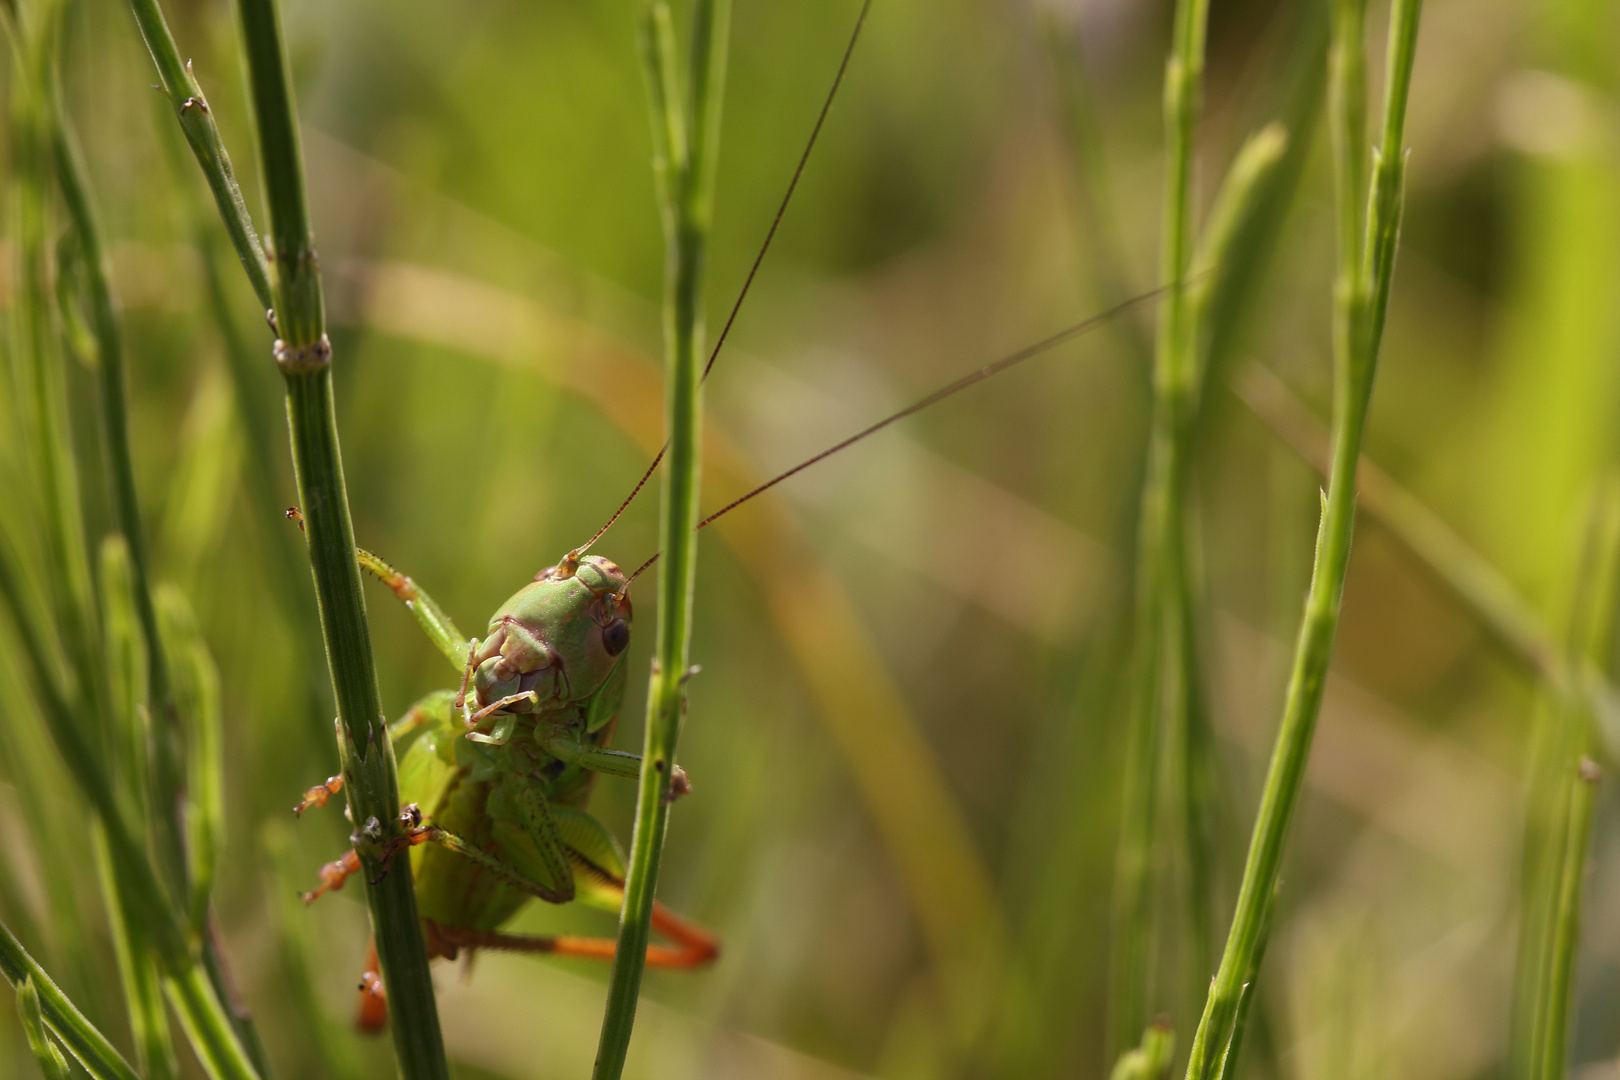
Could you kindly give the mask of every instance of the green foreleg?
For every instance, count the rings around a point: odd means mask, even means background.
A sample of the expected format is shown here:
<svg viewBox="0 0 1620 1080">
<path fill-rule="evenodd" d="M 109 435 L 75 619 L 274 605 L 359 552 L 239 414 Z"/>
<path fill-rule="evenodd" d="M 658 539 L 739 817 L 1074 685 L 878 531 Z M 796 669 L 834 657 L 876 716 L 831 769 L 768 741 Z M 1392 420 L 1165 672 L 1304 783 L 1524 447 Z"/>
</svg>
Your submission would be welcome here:
<svg viewBox="0 0 1620 1080">
<path fill-rule="evenodd" d="M 601 747 L 580 738 L 576 731 L 558 725 L 538 738 L 545 752 L 562 761 L 597 773 L 635 779 L 641 776 L 642 757 L 638 754 Z M 671 777 L 670 799 L 678 798 L 690 791 L 690 783 L 684 771 L 676 765 Z"/>
<path fill-rule="evenodd" d="M 468 659 L 472 641 L 462 634 L 442 608 L 408 576 L 401 573 L 381 558 L 362 548 L 356 548 L 357 559 L 362 569 L 369 572 L 381 580 L 408 609 L 426 634 L 457 672 L 461 672 Z"/>
<path fill-rule="evenodd" d="M 557 725 L 542 733 L 539 739 L 542 749 L 557 759 L 598 773 L 629 778 L 640 778 L 642 758 L 639 754 L 600 747 L 581 739 L 577 731 Z"/>
</svg>

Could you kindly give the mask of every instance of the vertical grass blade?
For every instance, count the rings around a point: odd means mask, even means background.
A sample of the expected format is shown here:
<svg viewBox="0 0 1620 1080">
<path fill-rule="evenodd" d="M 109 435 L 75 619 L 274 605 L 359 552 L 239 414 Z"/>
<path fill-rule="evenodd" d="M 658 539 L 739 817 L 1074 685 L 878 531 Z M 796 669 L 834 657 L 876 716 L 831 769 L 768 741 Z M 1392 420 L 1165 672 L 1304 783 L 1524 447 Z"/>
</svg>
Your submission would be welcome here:
<svg viewBox="0 0 1620 1080">
<path fill-rule="evenodd" d="M 1154 880 L 1162 830 L 1159 783 L 1165 734 L 1173 738 L 1172 756 L 1189 772 L 1196 767 L 1185 757 L 1199 715 L 1197 655 L 1186 574 L 1185 529 L 1182 513 L 1184 474 L 1183 434 L 1195 391 L 1195 355 L 1186 282 L 1194 249 L 1193 192 L 1194 136 L 1204 55 L 1208 0 L 1178 0 L 1163 93 L 1167 152 L 1159 277 L 1172 287 L 1161 307 L 1154 355 L 1152 414 L 1138 528 L 1131 704 L 1128 724 L 1122 836 L 1116 864 L 1110 1034 L 1113 1048 L 1131 1045 L 1146 1025 L 1152 992 Z"/>
<path fill-rule="evenodd" d="M 1593 703 L 1572 690 L 1583 669 L 1612 659 L 1620 581 L 1620 500 L 1612 484 L 1604 486 L 1592 508 L 1571 589 L 1571 603 L 1564 650 L 1538 705 L 1531 739 L 1519 892 L 1520 908 L 1508 1074 L 1516 1080 L 1556 1079 L 1565 1075 L 1575 951 L 1578 944 L 1582 879 L 1588 859 L 1592 809 L 1599 771 L 1590 758 L 1597 733 Z"/>
<path fill-rule="evenodd" d="M 1539 1075 L 1546 1080 L 1559 1080 L 1567 1074 L 1569 1052 L 1568 1043 L 1572 1021 L 1571 1006 L 1576 952 L 1579 944 L 1581 908 L 1584 879 L 1590 853 L 1590 843 L 1595 795 L 1601 772 L 1594 762 L 1582 755 L 1575 767 L 1575 776 L 1570 784 L 1562 864 L 1556 879 L 1558 888 L 1557 903 L 1552 918 L 1544 1029 L 1540 1042 L 1544 1048 Z"/>
<path fill-rule="evenodd" d="M 141 933 L 141 927 L 126 916 L 104 830 L 98 828 L 93 831 L 92 848 L 106 909 L 138 1066 L 145 1080 L 168 1080 L 179 1075 L 162 988 L 161 972 Z"/>
<path fill-rule="evenodd" d="M 1341 152 L 1337 157 L 1341 242 L 1359 243 L 1359 256 L 1341 255 L 1337 300 L 1340 307 L 1335 360 L 1335 414 L 1332 467 L 1317 540 L 1315 564 L 1295 654 L 1284 710 L 1263 792 L 1230 934 L 1193 1043 L 1187 1074 L 1189 1080 L 1203 1080 L 1220 1074 L 1237 1051 L 1236 1020 L 1265 949 L 1285 841 L 1296 808 L 1333 649 L 1354 524 L 1357 464 L 1376 370 L 1402 208 L 1405 112 L 1412 70 L 1421 0 L 1395 0 L 1391 20 L 1383 137 L 1373 168 L 1365 234 L 1357 241 L 1344 212 L 1357 187 L 1355 154 Z M 1357 145 L 1363 134 L 1348 128 L 1358 114 L 1351 99 L 1360 92 L 1354 81 L 1354 65 L 1336 63 L 1336 116 L 1345 129 L 1337 142 L 1341 148 Z M 1339 20 L 1339 48 L 1347 48 L 1343 34 L 1360 35 Z"/>
<path fill-rule="evenodd" d="M 106 639 L 106 676 L 114 710 L 110 760 L 116 770 L 122 804 L 132 820 L 150 820 L 147 777 L 149 736 L 143 639 L 135 609 L 135 571 L 129 550 L 122 537 L 115 534 L 105 537 L 101 548 L 100 573 L 104 635 Z M 156 957 L 147 944 L 139 919 L 129 919 L 102 828 L 93 830 L 92 844 L 138 1063 L 142 1074 L 152 1080 L 176 1077 L 178 1071 Z"/>
<path fill-rule="evenodd" d="M 321 277 L 307 210 L 301 151 L 279 16 L 274 0 L 240 0 L 238 8 L 270 224 L 267 257 L 273 271 L 271 289 L 277 334 L 273 355 L 284 377 L 294 461 L 320 615 L 340 721 L 348 806 L 361 838 L 358 847 L 379 957 L 393 1019 L 391 1027 L 402 1074 L 409 1080 L 438 1080 L 448 1073 L 411 873 L 399 868 L 390 874 L 382 856 L 402 835 L 396 766 L 381 707 L 339 447 Z"/>
<path fill-rule="evenodd" d="M 187 901 L 188 924 L 193 935 L 207 939 L 210 927 L 210 897 L 219 855 L 225 844 L 221 690 L 218 670 L 204 642 L 194 612 L 179 589 L 167 585 L 159 589 L 157 601 L 159 619 L 173 659 L 176 707 L 185 727 L 188 746 L 187 850 L 189 858 L 190 890 Z"/>
<path fill-rule="evenodd" d="M 685 699 L 695 578 L 700 476 L 701 386 L 704 351 L 704 275 L 729 30 L 730 0 L 699 0 L 693 18 L 689 97 L 682 106 L 673 61 L 673 36 L 668 8 L 659 0 L 647 13 L 644 40 L 659 186 L 666 232 L 666 292 L 664 305 L 666 434 L 669 442 L 662 473 L 658 623 L 654 662 L 649 688 L 643 762 L 619 934 L 593 1076 L 597 1080 L 615 1080 L 622 1072 L 632 1031 L 648 940 L 660 856 L 669 816 L 671 779 Z"/>
</svg>

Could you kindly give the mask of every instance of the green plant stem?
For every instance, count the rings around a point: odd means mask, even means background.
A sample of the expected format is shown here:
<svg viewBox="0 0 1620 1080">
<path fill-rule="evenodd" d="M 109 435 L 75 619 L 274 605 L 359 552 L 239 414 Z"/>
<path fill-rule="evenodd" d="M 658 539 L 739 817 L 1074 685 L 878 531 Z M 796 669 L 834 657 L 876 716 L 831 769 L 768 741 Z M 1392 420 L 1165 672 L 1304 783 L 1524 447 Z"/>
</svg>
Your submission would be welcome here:
<svg viewBox="0 0 1620 1080">
<path fill-rule="evenodd" d="M 667 6 L 660 0 L 649 10 L 643 40 L 648 72 L 657 173 L 666 233 L 666 292 L 664 308 L 667 453 L 663 462 L 660 514 L 661 559 L 655 656 L 649 687 L 643 761 L 619 933 L 593 1075 L 596 1080 L 616 1080 L 622 1072 L 633 1027 L 647 945 L 661 851 L 668 822 L 671 778 L 685 702 L 695 581 L 700 478 L 701 387 L 704 350 L 704 275 L 729 32 L 730 0 L 699 0 L 694 10 L 690 70 L 690 95 L 683 112 L 676 86 L 672 27 Z"/>
<path fill-rule="evenodd" d="M 138 928 L 125 915 L 125 905 L 116 885 L 116 876 L 103 831 L 97 828 L 91 840 L 128 1014 L 137 1063 L 145 1080 L 170 1080 L 178 1075 L 178 1065 L 173 1046 L 166 1007 L 163 998 L 161 974 L 153 955 L 146 947 Z"/>
<path fill-rule="evenodd" d="M 352 819 L 383 977 L 393 1019 L 391 1028 L 402 1075 L 409 1080 L 446 1077 L 448 1072 L 409 863 L 390 865 L 384 857 L 403 837 L 396 766 L 379 695 L 339 447 L 321 278 L 308 217 L 299 139 L 278 13 L 273 0 L 241 0 L 238 6 L 270 223 L 268 259 L 273 269 L 272 295 L 278 335 L 274 357 L 284 376 L 292 449 L 316 592 L 340 722 L 345 791 Z"/>
<path fill-rule="evenodd" d="M 1336 291 L 1342 327 L 1335 356 L 1335 413 L 1332 468 L 1316 548 L 1316 558 L 1281 723 L 1263 791 L 1231 931 L 1193 1043 L 1187 1074 L 1188 1080 L 1204 1080 L 1221 1072 L 1227 1059 L 1238 1052 L 1233 1031 L 1241 1000 L 1264 952 L 1286 838 L 1298 800 L 1333 649 L 1352 538 L 1356 500 L 1356 470 L 1372 392 L 1402 210 L 1405 112 L 1412 70 L 1421 0 L 1395 0 L 1391 21 L 1383 134 L 1374 164 L 1366 228 L 1357 263 L 1341 255 L 1341 280 Z M 1341 208 L 1355 184 L 1352 161 L 1341 153 L 1337 172 Z M 1342 142 L 1352 145 L 1359 133 L 1347 130 Z M 1341 97 L 1355 88 L 1338 86 Z M 1340 119 L 1355 112 L 1340 107 Z"/>
<path fill-rule="evenodd" d="M 1154 358 L 1152 414 L 1138 533 L 1132 686 L 1124 787 L 1123 831 L 1116 865 L 1111 1038 L 1113 1048 L 1132 1045 L 1146 1024 L 1151 990 L 1153 887 L 1159 821 L 1161 740 L 1166 729 L 1176 737 L 1177 757 L 1189 774 L 1196 766 L 1187 759 L 1192 725 L 1199 716 L 1197 654 L 1186 572 L 1184 505 L 1185 460 L 1183 435 L 1194 397 L 1196 363 L 1187 280 L 1193 251 L 1192 190 L 1195 128 L 1203 63 L 1207 0 L 1178 0 L 1164 93 L 1167 154 L 1160 270 L 1171 289 L 1161 308 Z M 1188 847 L 1192 877 L 1204 877 L 1208 860 Z M 1196 954 L 1199 931 L 1194 925 L 1189 936 Z"/>
<path fill-rule="evenodd" d="M 1549 680 L 1536 714 L 1530 746 L 1524 834 L 1519 889 L 1519 923 L 1508 1074 L 1516 1080 L 1555 1080 L 1564 1076 L 1569 1021 L 1570 981 L 1578 938 L 1581 877 L 1587 860 L 1592 797 L 1599 771 L 1586 757 L 1593 745 L 1595 708 L 1569 686 L 1582 661 L 1595 667 L 1598 659 L 1612 657 L 1620 579 L 1620 499 L 1612 482 L 1603 488 L 1592 509 L 1571 591 L 1572 601 L 1563 652 L 1564 666 Z"/>
<path fill-rule="evenodd" d="M 30 980 L 38 996 L 43 1020 L 51 1032 L 95 1080 L 140 1080 L 135 1071 L 121 1056 L 107 1039 L 87 1020 L 26 951 L 4 923 L 0 921 L 0 972 L 14 988 L 24 979 Z"/>
<path fill-rule="evenodd" d="M 220 215 L 260 304 L 267 310 L 273 306 L 269 267 L 212 112 L 188 62 L 183 61 L 157 0 L 131 0 L 131 6 L 142 36 L 157 69 L 161 87 L 195 157 L 219 209 Z"/>
<path fill-rule="evenodd" d="M 1598 766 L 1583 756 L 1575 767 L 1576 773 L 1569 787 L 1563 856 L 1557 879 L 1558 893 L 1552 922 L 1549 949 L 1548 994 L 1541 1044 L 1544 1048 L 1539 1075 L 1543 1080 L 1560 1080 L 1567 1072 L 1574 967 L 1579 938 L 1583 881 L 1588 860 L 1595 795 L 1600 776 Z"/>
</svg>

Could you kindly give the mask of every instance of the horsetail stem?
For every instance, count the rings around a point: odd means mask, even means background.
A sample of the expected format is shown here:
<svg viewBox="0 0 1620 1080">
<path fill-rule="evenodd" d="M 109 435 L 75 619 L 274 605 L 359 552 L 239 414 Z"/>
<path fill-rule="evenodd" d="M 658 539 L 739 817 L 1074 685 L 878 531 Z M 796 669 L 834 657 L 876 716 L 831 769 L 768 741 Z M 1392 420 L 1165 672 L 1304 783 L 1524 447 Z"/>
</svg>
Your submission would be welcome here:
<svg viewBox="0 0 1620 1080">
<path fill-rule="evenodd" d="M 270 225 L 267 257 L 272 269 L 271 288 L 278 338 L 273 352 L 284 377 L 295 468 L 317 598 L 340 721 L 340 748 L 348 781 L 345 790 L 352 818 L 360 827 L 359 852 L 386 991 L 394 1017 L 392 1033 L 402 1075 L 409 1080 L 436 1080 L 449 1076 L 411 874 L 401 869 L 389 874 L 383 855 L 386 843 L 402 835 L 395 761 L 380 700 L 336 427 L 322 281 L 307 210 L 301 150 L 279 17 L 274 0 L 241 0 L 239 13 Z"/>
<path fill-rule="evenodd" d="M 643 34 L 658 186 L 667 250 L 664 309 L 666 454 L 664 459 L 660 508 L 661 564 L 655 658 L 649 685 L 643 764 L 619 932 L 593 1076 L 596 1080 L 617 1080 L 623 1069 L 635 1016 L 648 939 L 660 856 L 668 820 L 672 774 L 688 679 L 701 471 L 700 448 L 704 346 L 704 277 L 729 34 L 730 0 L 698 0 L 693 17 L 688 99 L 682 101 L 674 57 L 674 36 L 667 4 L 656 0 L 647 13 Z"/>
<path fill-rule="evenodd" d="M 1341 251 L 1336 291 L 1335 402 L 1332 467 L 1317 539 L 1315 565 L 1295 653 L 1284 712 L 1267 775 L 1229 937 L 1194 1039 L 1187 1072 L 1188 1080 L 1202 1080 L 1226 1072 L 1241 1048 L 1239 1018 L 1264 953 L 1288 829 L 1296 808 L 1333 649 L 1354 525 L 1357 468 L 1378 358 L 1402 210 L 1404 167 L 1404 124 L 1422 0 L 1395 0 L 1391 18 L 1384 123 L 1380 148 L 1374 159 L 1364 233 L 1358 238 L 1345 210 L 1360 188 L 1358 157 L 1343 150 L 1358 144 L 1365 132 L 1350 128 L 1361 114 L 1351 99 L 1361 92 L 1354 63 L 1335 63 L 1335 122 L 1343 129 L 1335 140 L 1341 242 L 1357 245 L 1353 255 Z M 1335 20 L 1339 51 L 1355 47 L 1360 31 L 1345 16 Z"/>
</svg>

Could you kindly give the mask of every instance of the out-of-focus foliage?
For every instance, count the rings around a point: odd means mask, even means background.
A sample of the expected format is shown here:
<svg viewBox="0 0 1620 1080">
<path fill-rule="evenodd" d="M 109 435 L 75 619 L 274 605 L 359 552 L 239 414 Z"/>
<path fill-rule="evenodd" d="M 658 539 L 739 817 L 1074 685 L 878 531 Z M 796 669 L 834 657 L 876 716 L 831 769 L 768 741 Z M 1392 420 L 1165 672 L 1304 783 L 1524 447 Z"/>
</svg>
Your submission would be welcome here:
<svg viewBox="0 0 1620 1080">
<path fill-rule="evenodd" d="M 711 972 L 649 974 L 629 1070 L 640 1077 L 1102 1076 L 1110 885 L 1118 825 L 1130 563 L 1148 403 L 1139 319 L 996 379 L 808 472 L 730 518 L 701 552 L 691 704 L 680 755 L 696 791 L 673 811 L 660 896 L 720 932 L 726 951 Z M 358 538 L 429 588 L 466 628 L 601 524 L 658 447 L 660 245 L 633 5 L 616 0 L 301 1 L 286 6 L 317 234 L 330 295 L 340 425 Z M 709 389 L 708 507 L 987 360 L 1155 282 L 1168 5 L 1137 0 L 878 0 L 826 133 Z M 290 821 L 298 793 L 335 770 L 329 692 L 297 532 L 276 512 L 294 499 L 268 333 L 154 94 L 150 63 L 122 4 L 71 4 L 64 88 L 100 207 L 125 320 L 137 475 L 158 578 L 183 585 L 219 669 L 226 771 L 216 897 L 226 950 L 281 1076 L 383 1075 L 388 1050 L 346 1029 L 367 930 L 353 890 L 302 911 L 288 905 L 351 831 L 334 809 Z M 1411 105 L 1406 222 L 1366 453 L 1499 568 L 1551 627 L 1569 622 L 1592 495 L 1615 468 L 1620 412 L 1619 6 L 1609 0 L 1427 0 Z M 1352 559 L 1342 630 L 1245 1057 L 1246 1075 L 1443 1078 L 1493 1074 L 1506 1062 L 1521 826 L 1537 678 L 1384 527 L 1363 517 Z M 1221 382 L 1192 466 L 1209 646 L 1206 675 L 1232 812 L 1218 910 L 1229 910 L 1310 566 L 1319 479 Z M 0 632 L 0 915 L 92 1021 L 130 1052 L 83 810 L 37 724 L 9 627 Z M 859 3 L 738 0 L 716 196 L 711 330 L 746 273 L 834 70 Z M 465 1077 L 583 1076 L 593 1053 L 607 971 L 581 963 L 490 955 L 438 973 L 445 1038 Z M 1328 401 L 1333 222 L 1325 136 L 1316 129 L 1296 203 L 1225 380 L 1262 363 L 1321 411 Z M 1246 134 L 1281 116 L 1314 30 L 1293 4 L 1214 0 L 1199 159 L 1201 210 Z M 1571 1044 L 1577 1069 L 1620 1055 L 1620 843 L 1612 791 L 1600 786 Z M 231 10 L 217 0 L 166 4 L 259 214 Z M 445 682 L 431 647 L 384 589 L 369 592 L 384 704 L 391 714 Z M 1088 94 L 1096 138 L 1078 162 L 1045 38 L 1050 16 Z M 632 567 L 652 552 L 657 500 L 645 496 L 596 550 Z M 610 917 L 534 904 L 518 926 L 611 933 Z M 35 1067 L 13 1010 L 0 1008 L 0 1076 Z M 604 778 L 592 804 L 628 840 L 632 785 Z M 1197 1015 L 1168 973 L 1161 994 L 1183 1049 Z M 638 586 L 637 671 L 650 656 L 652 589 Z M 639 746 L 642 703 L 635 678 L 618 743 Z"/>
</svg>

